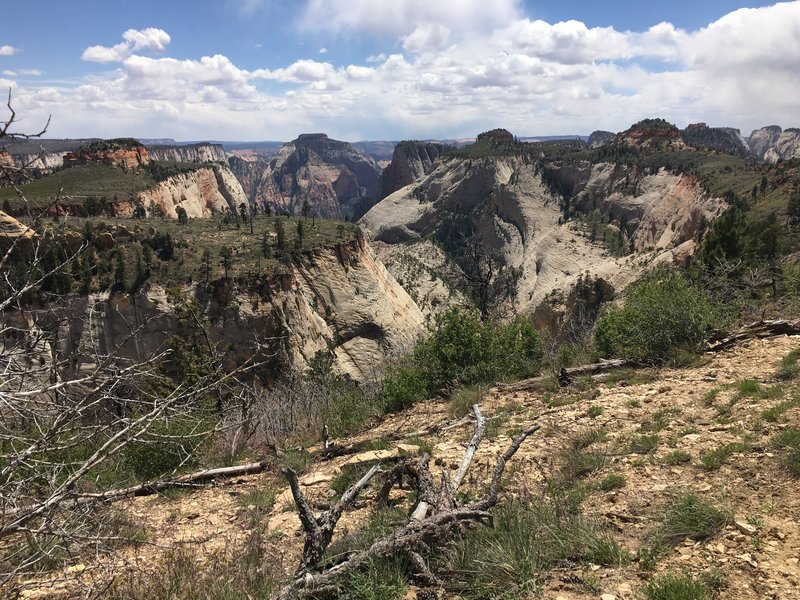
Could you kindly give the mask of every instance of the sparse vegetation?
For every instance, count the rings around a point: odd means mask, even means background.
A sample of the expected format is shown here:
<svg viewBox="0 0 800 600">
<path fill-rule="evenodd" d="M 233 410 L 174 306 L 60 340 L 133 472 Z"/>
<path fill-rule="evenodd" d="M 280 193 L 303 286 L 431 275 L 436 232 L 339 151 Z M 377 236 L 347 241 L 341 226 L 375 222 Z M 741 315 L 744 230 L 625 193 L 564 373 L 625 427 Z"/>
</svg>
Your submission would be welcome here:
<svg viewBox="0 0 800 600">
<path fill-rule="evenodd" d="M 663 457 L 663 462 L 668 465 L 676 466 L 684 464 L 691 462 L 691 455 L 687 452 L 680 450 L 670 452 Z"/>
<path fill-rule="evenodd" d="M 703 468 L 707 470 L 715 470 L 720 468 L 733 454 L 750 451 L 750 445 L 739 442 L 728 443 L 703 453 L 700 457 L 700 463 Z"/>
<path fill-rule="evenodd" d="M 703 499 L 694 492 L 686 492 L 675 495 L 666 509 L 662 523 L 655 536 L 658 544 L 675 545 L 681 543 L 687 538 L 697 541 L 707 540 L 715 536 L 730 522 L 731 516 L 728 512 L 720 509 Z"/>
<path fill-rule="evenodd" d="M 692 577 L 689 573 L 676 574 L 672 573 L 665 573 L 655 577 L 645 585 L 642 591 L 645 600 L 709 600 L 712 596 L 711 590 L 701 581 Z"/>
</svg>

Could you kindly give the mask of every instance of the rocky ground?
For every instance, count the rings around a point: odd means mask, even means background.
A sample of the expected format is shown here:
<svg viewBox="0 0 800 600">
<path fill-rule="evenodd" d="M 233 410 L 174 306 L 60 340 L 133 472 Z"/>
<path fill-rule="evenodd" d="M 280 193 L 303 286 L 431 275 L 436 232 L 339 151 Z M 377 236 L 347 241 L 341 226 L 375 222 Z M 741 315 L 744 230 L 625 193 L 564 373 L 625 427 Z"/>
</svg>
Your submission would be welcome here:
<svg viewBox="0 0 800 600">
<path fill-rule="evenodd" d="M 800 427 L 800 403 L 786 403 L 787 410 L 773 414 L 763 412 L 798 396 L 800 384 L 776 380 L 776 368 L 781 358 L 800 345 L 800 336 L 748 342 L 732 350 L 702 357 L 694 366 L 612 374 L 605 382 L 579 380 L 567 389 L 543 385 L 528 391 L 510 392 L 495 387 L 483 397 L 481 405 L 488 422 L 487 436 L 477 453 L 465 485 L 467 494 L 483 485 L 497 455 L 509 445 L 511 436 L 541 414 L 542 429 L 526 441 L 511 465 L 506 492 L 515 495 L 537 490 L 554 477 L 567 443 L 581 432 L 600 430 L 605 436 L 591 449 L 604 457 L 596 470 L 584 478 L 583 514 L 604 523 L 633 559 L 623 566 L 609 567 L 590 564 L 567 564 L 549 574 L 541 597 L 560 600 L 634 598 L 653 575 L 667 571 L 713 572 L 724 585 L 718 597 L 744 599 L 800 599 L 800 483 L 781 466 L 782 453 L 770 446 L 770 438 L 787 427 Z M 282 561 L 276 568 L 292 570 L 297 563 L 303 540 L 288 488 L 274 473 L 264 473 L 169 497 L 151 495 L 116 505 L 146 532 L 147 544 L 121 549 L 112 563 L 83 561 L 64 573 L 67 584 L 25 593 L 27 597 L 53 596 L 80 581 L 94 585 L 112 569 L 152 569 L 158 566 L 165 550 L 178 544 L 196 548 L 200 556 L 215 557 L 214 552 L 245 537 L 253 529 L 266 523 L 268 538 L 281 549 Z M 430 450 L 438 469 L 456 469 L 473 428 L 465 419 L 461 424 L 452 404 L 429 402 L 385 419 L 369 431 L 343 443 L 371 440 L 373 449 L 307 465 L 300 480 L 311 501 L 322 506 L 335 495 L 331 488 L 346 465 L 391 460 L 402 454 Z M 647 551 L 672 497 L 689 490 L 731 514 L 727 525 L 715 537 L 698 543 L 687 538 L 649 564 Z M 373 491 L 340 521 L 339 534 L 356 529 L 369 513 Z M 255 492 L 269 488 L 277 494 L 271 509 L 260 510 Z M 611 475 L 621 475 L 622 486 L 605 491 L 597 484 Z"/>
</svg>

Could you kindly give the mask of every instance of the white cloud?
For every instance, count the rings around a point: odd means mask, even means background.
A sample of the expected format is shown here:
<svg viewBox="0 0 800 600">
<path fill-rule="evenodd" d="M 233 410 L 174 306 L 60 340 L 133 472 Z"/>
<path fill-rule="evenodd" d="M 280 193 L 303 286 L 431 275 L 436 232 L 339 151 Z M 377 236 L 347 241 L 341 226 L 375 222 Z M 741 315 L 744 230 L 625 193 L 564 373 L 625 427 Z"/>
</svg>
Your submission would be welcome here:
<svg viewBox="0 0 800 600">
<path fill-rule="evenodd" d="M 16 77 L 17 75 L 17 73 L 15 71 L 11 70 L 4 70 L 3 69 L 2 74 L 8 77 Z"/>
<path fill-rule="evenodd" d="M 426 23 L 416 27 L 413 32 L 403 38 L 403 47 L 408 51 L 414 53 L 431 52 L 443 48 L 450 38 L 451 32 L 449 28 L 443 25 L 435 23 Z"/>
<path fill-rule="evenodd" d="M 0 56 L 10 56 L 15 54 L 20 50 L 10 45 L 2 45 L 0 48 Z"/>
<path fill-rule="evenodd" d="M 318 53 L 320 54 L 324 54 L 328 53 L 328 49 L 324 47 L 323 47 L 319 49 Z"/>
<path fill-rule="evenodd" d="M 354 65 L 305 58 L 273 69 L 246 70 L 222 55 L 182 60 L 141 55 L 166 50 L 170 36 L 131 30 L 116 47 L 93 47 L 97 58 L 119 62 L 112 70 L 92 75 L 75 88 L 37 89 L 27 84 L 14 92 L 16 105 L 35 122 L 37 116 L 53 112 L 53 136 L 131 135 L 196 139 L 201 137 L 291 139 L 302 131 L 322 130 L 337 138 L 464 137 L 495 126 L 505 126 L 519 134 L 586 133 L 598 128 L 620 130 L 645 116 L 662 116 L 682 126 L 698 120 L 748 129 L 774 122 L 797 126 L 796 91 L 800 86 L 800 2 L 736 11 L 697 31 L 685 31 L 663 22 L 639 32 L 619 31 L 610 27 L 589 27 L 578 21 L 551 23 L 521 17 L 516 1 L 485 2 L 445 0 L 437 4 L 415 0 L 383 4 L 374 0 L 351 0 L 338 22 L 314 25 L 326 31 L 386 35 L 382 51 Z M 303 16 L 306 27 L 329 9 L 344 6 L 344 0 L 310 1 Z M 496 10 L 503 18 L 488 15 Z"/>
<path fill-rule="evenodd" d="M 44 74 L 44 72 L 38 69 L 21 69 L 20 68 L 19 73 L 24 76 L 29 76 L 36 77 L 40 76 Z"/>
<path fill-rule="evenodd" d="M 130 29 L 123 33 L 123 41 L 111 47 L 107 47 L 99 45 L 91 46 L 85 49 L 81 58 L 86 61 L 103 63 L 112 62 L 121 62 L 133 54 L 137 50 L 146 50 L 151 52 L 160 53 L 164 52 L 171 41 L 170 37 L 163 29 L 153 28 L 148 28 L 141 30 Z"/>
<path fill-rule="evenodd" d="M 444 25 L 455 31 L 465 31 L 488 30 L 511 21 L 520 15 L 521 0 L 438 0 L 309 0 L 300 21 L 302 27 L 313 30 L 338 32 L 347 31 L 365 32 L 369 34 L 402 36 L 411 33 L 421 24 Z"/>
</svg>

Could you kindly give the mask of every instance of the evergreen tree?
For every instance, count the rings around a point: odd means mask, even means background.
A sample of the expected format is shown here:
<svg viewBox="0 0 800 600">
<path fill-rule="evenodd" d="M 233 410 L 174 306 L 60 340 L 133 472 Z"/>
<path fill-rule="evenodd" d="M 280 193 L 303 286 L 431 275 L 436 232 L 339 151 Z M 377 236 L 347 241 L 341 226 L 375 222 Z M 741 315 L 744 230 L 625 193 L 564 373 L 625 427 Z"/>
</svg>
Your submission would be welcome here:
<svg viewBox="0 0 800 600">
<path fill-rule="evenodd" d="M 232 252 L 230 248 L 224 245 L 220 250 L 220 263 L 224 270 L 226 280 L 228 277 L 228 271 L 232 265 Z"/>
<path fill-rule="evenodd" d="M 208 248 L 204 248 L 201 259 L 201 269 L 204 274 L 206 284 L 209 282 L 212 266 L 211 254 Z"/>
<path fill-rule="evenodd" d="M 277 237 L 276 242 L 276 247 L 279 254 L 285 253 L 286 247 L 286 233 L 281 219 L 279 217 L 276 221 L 276 233 Z"/>
<path fill-rule="evenodd" d="M 181 225 L 185 225 L 188 221 L 188 216 L 186 210 L 181 206 L 176 206 L 176 212 L 178 221 Z"/>
<path fill-rule="evenodd" d="M 301 210 L 302 214 L 305 219 L 307 219 L 310 210 L 310 206 L 308 200 L 304 199 Z"/>
<path fill-rule="evenodd" d="M 271 247 L 268 233 L 265 229 L 262 236 L 261 247 L 261 253 L 263 258 L 267 259 L 272 257 Z"/>
<path fill-rule="evenodd" d="M 125 290 L 127 286 L 126 282 L 128 278 L 127 263 L 126 253 L 123 248 L 119 248 L 116 253 L 114 275 L 114 288 L 119 291 Z"/>
</svg>

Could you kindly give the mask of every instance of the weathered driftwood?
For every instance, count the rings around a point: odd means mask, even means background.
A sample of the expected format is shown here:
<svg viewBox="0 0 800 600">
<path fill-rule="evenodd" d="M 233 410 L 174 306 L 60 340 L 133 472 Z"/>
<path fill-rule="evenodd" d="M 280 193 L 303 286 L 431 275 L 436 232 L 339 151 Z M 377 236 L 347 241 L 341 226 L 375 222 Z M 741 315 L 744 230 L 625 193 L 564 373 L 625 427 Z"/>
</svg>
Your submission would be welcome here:
<svg viewBox="0 0 800 600">
<path fill-rule="evenodd" d="M 507 464 L 527 437 L 540 428 L 535 424 L 514 438 L 508 449 L 497 460 L 487 492 L 478 500 L 462 505 L 457 501 L 456 494 L 473 460 L 476 451 L 485 433 L 485 422 L 478 405 L 473 405 L 473 412 L 476 422 L 475 433 L 466 449 L 459 468 L 451 482 L 446 472 L 442 474 L 441 482 L 437 485 L 429 468 L 430 458 L 427 454 L 417 459 L 407 459 L 387 473 L 382 487 L 378 493 L 378 502 L 386 502 L 393 487 L 406 479 L 417 492 L 417 503 L 413 508 L 406 524 L 374 542 L 369 548 L 349 554 L 332 566 L 321 561 L 341 512 L 351 504 L 377 471 L 376 466 L 346 492 L 334 508 L 315 517 L 304 498 L 291 471 L 286 472 L 306 537 L 303 558 L 292 580 L 279 593 L 278 598 L 282 600 L 312 594 L 322 594 L 336 591 L 342 578 L 364 566 L 368 560 L 404 554 L 409 558 L 413 577 L 419 585 L 434 586 L 439 584 L 420 554 L 421 549 L 446 542 L 453 534 L 462 530 L 465 524 L 474 523 L 492 524 L 492 516 L 489 510 L 497 503 L 502 479 Z"/>
<path fill-rule="evenodd" d="M 747 325 L 733 332 L 727 333 L 720 333 L 712 337 L 707 344 L 706 351 L 711 352 L 717 352 L 728 349 L 743 341 L 753 338 L 765 338 L 783 335 L 800 335 L 800 319 L 796 320 L 760 320 Z"/>
</svg>

